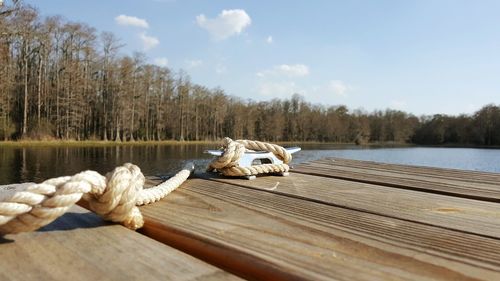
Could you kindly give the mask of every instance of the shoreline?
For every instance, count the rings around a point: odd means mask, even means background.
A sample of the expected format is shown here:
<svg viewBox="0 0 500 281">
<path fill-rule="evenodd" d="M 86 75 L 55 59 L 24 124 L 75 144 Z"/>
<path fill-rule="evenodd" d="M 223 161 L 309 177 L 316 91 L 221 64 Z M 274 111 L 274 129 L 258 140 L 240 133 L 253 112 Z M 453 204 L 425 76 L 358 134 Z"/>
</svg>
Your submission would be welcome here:
<svg viewBox="0 0 500 281">
<path fill-rule="evenodd" d="M 123 141 L 119 142 L 110 140 L 106 141 L 100 140 L 84 140 L 80 141 L 74 140 L 22 140 L 14 141 L 0 141 L 0 147 L 5 146 L 17 147 L 38 146 L 80 146 L 84 147 L 93 146 L 136 146 L 159 145 L 220 145 L 223 140 L 197 140 L 199 141 L 189 140 L 182 141 L 176 140 L 148 141 Z M 382 146 L 386 147 L 391 146 L 401 147 L 414 146 L 413 144 L 388 142 L 386 143 L 368 143 L 360 145 L 356 145 L 355 143 L 333 142 L 305 141 L 280 141 L 276 142 L 270 141 L 263 141 L 283 145 L 305 144 L 310 145 L 327 145 L 371 147 Z"/>
<path fill-rule="evenodd" d="M 150 141 L 123 141 L 121 142 L 97 140 L 99 141 L 89 140 L 78 141 L 74 140 L 21 140 L 17 141 L 0 141 L 0 147 L 89 147 L 122 146 L 145 146 L 168 145 L 221 145 L 221 140 L 212 141 L 208 140 L 201 140 L 197 141 L 189 140 L 184 141 L 174 140 Z M 354 143 L 328 142 L 308 141 L 288 141 L 270 142 L 287 146 L 298 144 L 313 145 L 351 146 L 360 147 L 382 148 L 415 147 L 453 148 L 466 148 L 489 149 L 500 149 L 500 146 L 491 146 L 462 144 L 450 144 L 428 145 L 409 143 L 383 142 L 365 143 L 366 144 L 357 145 Z"/>
<path fill-rule="evenodd" d="M 135 146 L 158 145 L 165 145 L 208 144 L 219 144 L 219 141 L 179 141 L 175 140 L 153 141 L 123 141 L 119 142 L 115 141 L 106 141 L 100 140 L 96 141 L 92 140 L 85 140 L 81 141 L 71 140 L 20 140 L 18 141 L 0 141 L 0 146 L 22 147 L 33 146 L 78 146 L 85 147 L 94 146 L 98 147 L 107 146 Z"/>
</svg>

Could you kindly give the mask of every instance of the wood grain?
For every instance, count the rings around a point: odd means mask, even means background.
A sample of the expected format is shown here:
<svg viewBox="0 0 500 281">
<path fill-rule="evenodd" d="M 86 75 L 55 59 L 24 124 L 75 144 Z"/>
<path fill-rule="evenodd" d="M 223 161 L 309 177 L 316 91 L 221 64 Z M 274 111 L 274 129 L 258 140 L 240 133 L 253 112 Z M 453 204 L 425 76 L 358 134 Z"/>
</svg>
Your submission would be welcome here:
<svg viewBox="0 0 500 281">
<path fill-rule="evenodd" d="M 441 177 L 455 179 L 459 178 L 465 181 L 478 182 L 476 181 L 494 183 L 500 181 L 500 173 L 487 172 L 470 170 L 432 167 L 426 166 L 407 165 L 395 164 L 371 161 L 364 161 L 334 157 L 328 158 L 320 159 L 314 162 L 320 163 L 333 164 L 343 166 L 348 166 L 361 167 L 367 169 L 377 169 L 399 171 L 407 173 L 432 175 L 437 177 Z"/>
<path fill-rule="evenodd" d="M 384 186 L 303 174 L 294 173 L 288 177 L 271 176 L 261 177 L 254 180 L 245 180 L 220 177 L 204 174 L 200 175 L 207 179 L 280 194 L 331 205 L 409 221 L 416 222 L 443 228 L 500 239 L 500 207 L 498 203 L 485 202 L 436 194 L 419 192 L 410 190 L 396 189 Z"/>
<path fill-rule="evenodd" d="M 426 192 L 492 202 L 500 202 L 500 175 L 491 173 L 482 173 L 470 171 L 464 171 L 423 167 L 406 167 L 401 165 L 385 164 L 370 162 L 340 159 L 326 159 L 298 165 L 293 172 L 347 180 L 386 186 L 396 188 Z"/>
<path fill-rule="evenodd" d="M 237 273 L 244 277 L 271 280 L 418 280 L 434 279 L 445 280 L 496 280 L 500 278 L 500 240 L 489 238 L 339 207 L 274 193 L 201 179 L 192 179 L 160 202 L 140 208 L 146 218 L 144 233 L 198 257 Z"/>
<path fill-rule="evenodd" d="M 410 189 L 420 191 L 493 202 L 500 202 L 500 174 L 471 171 L 400 165 L 333 158 L 329 158 L 302 164 L 297 166 L 293 171 L 298 173 L 302 173 L 376 184 L 405 189 Z"/>
<path fill-rule="evenodd" d="M 75 206 L 67 213 L 51 224 L 36 232 L 8 235 L 0 238 L 0 280 L 150 280 L 237 280 L 237 277 L 170 247 L 118 225 L 112 225 L 104 222 L 97 216 L 80 207 Z"/>
<path fill-rule="evenodd" d="M 304 166 L 314 166 L 317 164 L 321 164 L 336 168 L 343 168 L 357 170 L 361 169 L 374 174 L 378 172 L 382 173 L 387 172 L 394 173 L 402 177 L 409 176 L 407 177 L 413 178 L 416 176 L 433 178 L 436 181 L 442 180 L 445 181 L 451 181 L 460 184 L 481 184 L 480 186 L 488 190 L 499 190 L 496 185 L 500 180 L 500 174 L 474 171 L 449 169 L 418 166 L 412 166 L 382 163 L 367 161 L 361 161 L 337 158 L 329 158 L 307 163 L 303 163 Z"/>
</svg>

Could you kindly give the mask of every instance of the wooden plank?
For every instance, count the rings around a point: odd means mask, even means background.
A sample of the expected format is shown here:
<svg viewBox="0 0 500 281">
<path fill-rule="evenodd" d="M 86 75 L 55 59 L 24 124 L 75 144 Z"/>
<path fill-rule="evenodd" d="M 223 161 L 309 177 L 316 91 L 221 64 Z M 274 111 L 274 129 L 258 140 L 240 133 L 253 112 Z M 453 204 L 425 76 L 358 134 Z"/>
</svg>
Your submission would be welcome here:
<svg viewBox="0 0 500 281">
<path fill-rule="evenodd" d="M 322 203 L 409 221 L 427 224 L 442 228 L 446 228 L 478 235 L 487 236 L 500 239 L 500 206 L 496 203 L 487 202 L 414 191 L 410 190 L 394 189 L 389 187 L 310 175 L 294 173 L 288 177 L 269 176 L 260 177 L 255 180 L 245 180 L 220 177 L 205 174 L 205 178 L 213 180 L 261 190 L 266 189 L 272 192 Z"/>
<path fill-rule="evenodd" d="M 321 161 L 298 165 L 293 172 L 354 181 L 379 185 L 383 185 L 394 188 L 407 189 L 424 192 L 429 192 L 446 195 L 472 199 L 491 202 L 500 202 L 500 188 L 497 181 L 488 180 L 474 179 L 472 175 L 468 176 L 468 171 L 463 171 L 461 176 L 450 174 L 449 170 L 432 169 L 432 172 L 426 169 L 412 171 L 410 167 L 405 171 L 398 170 L 404 168 L 396 168 L 392 169 L 392 165 L 386 168 L 381 167 L 375 168 L 373 166 L 364 166 L 364 162 L 360 162 L 357 167 L 355 166 L 344 165 L 344 161 L 331 161 L 329 162 Z M 462 177 L 468 178 L 467 180 L 460 178 Z"/>
<path fill-rule="evenodd" d="M 4 236 L 0 238 L 0 280 L 142 280 L 233 280 L 240 279 L 233 275 L 147 237 L 118 225 L 107 224 L 96 215 L 76 205 L 67 213 L 51 224 L 35 232 Z"/>
<path fill-rule="evenodd" d="M 453 196 L 456 196 L 452 193 L 464 193 L 465 195 L 476 196 L 480 194 L 485 197 L 493 196 L 498 197 L 500 193 L 498 184 L 481 182 L 472 180 L 464 180 L 457 178 L 448 178 L 438 176 L 422 174 L 413 174 L 392 170 L 383 170 L 379 171 L 371 169 L 347 167 L 347 166 L 332 165 L 319 163 L 310 163 L 312 164 L 302 166 L 296 171 L 308 174 L 309 170 L 315 172 L 321 176 L 344 178 L 357 181 L 370 180 L 379 180 L 381 184 L 386 184 L 395 183 L 404 186 L 407 184 L 423 189 L 425 191 L 433 192 L 442 190 L 449 193 Z"/>
<path fill-rule="evenodd" d="M 500 181 L 500 174 L 496 173 L 481 172 L 475 171 L 461 170 L 440 168 L 420 166 L 399 165 L 395 164 L 383 163 L 368 161 L 364 161 L 336 158 L 329 158 L 315 161 L 308 163 L 303 163 L 305 166 L 319 164 L 323 164 L 336 167 L 351 168 L 355 168 L 373 171 L 384 172 L 388 171 L 393 172 L 397 172 L 401 175 L 415 176 L 416 175 L 431 177 L 436 179 L 451 180 L 458 180 L 462 182 L 473 183 L 481 183 L 487 185 L 494 185 Z M 498 187 L 494 190 L 498 191 Z"/>
<path fill-rule="evenodd" d="M 488 280 L 500 280 L 500 240 L 464 233 L 310 201 L 274 193 L 201 179 L 192 179 L 162 201 L 140 208 L 147 220 L 142 233 L 248 278 L 275 280 L 305 279 L 310 280 L 414 280 L 418 279 L 465 280 L 477 279 Z"/>
<path fill-rule="evenodd" d="M 500 181 L 500 173 L 487 172 L 470 170 L 432 167 L 428 166 L 404 165 L 371 161 L 365 161 L 342 158 L 333 157 L 316 160 L 312 162 L 331 164 L 345 166 L 353 166 L 357 167 L 390 170 L 396 170 L 398 171 L 423 174 L 449 178 L 459 178 L 468 181 L 474 181 L 494 183 Z"/>
</svg>

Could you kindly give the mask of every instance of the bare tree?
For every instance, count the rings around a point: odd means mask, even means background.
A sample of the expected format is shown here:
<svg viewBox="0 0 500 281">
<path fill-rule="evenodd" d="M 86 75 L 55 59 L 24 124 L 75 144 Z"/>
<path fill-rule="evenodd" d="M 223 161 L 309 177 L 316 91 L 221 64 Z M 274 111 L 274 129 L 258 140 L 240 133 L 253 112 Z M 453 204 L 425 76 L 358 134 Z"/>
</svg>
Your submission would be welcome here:
<svg viewBox="0 0 500 281">
<path fill-rule="evenodd" d="M 121 54 L 120 50 L 123 45 L 115 35 L 106 31 L 98 37 L 95 29 L 84 24 L 69 22 L 57 16 L 40 19 L 37 10 L 18 1 L 10 1 L 0 7 L 0 139 L 21 138 L 97 139 L 121 141 L 174 139 L 179 140 L 216 140 L 224 136 L 279 141 L 313 141 L 363 143 L 369 142 L 412 142 L 422 144 L 438 144 L 451 143 L 485 145 L 500 145 L 500 109 L 496 104 L 487 105 L 473 115 L 448 116 L 440 115 L 418 117 L 401 111 L 388 109 L 371 112 L 350 109 L 343 105 L 326 106 L 308 103 L 301 95 L 290 93 L 289 98 L 258 102 L 229 96 L 220 86 L 212 89 L 194 83 L 183 69 L 175 72 L 171 69 L 150 64 L 144 54 L 136 53 L 131 56 Z"/>
</svg>

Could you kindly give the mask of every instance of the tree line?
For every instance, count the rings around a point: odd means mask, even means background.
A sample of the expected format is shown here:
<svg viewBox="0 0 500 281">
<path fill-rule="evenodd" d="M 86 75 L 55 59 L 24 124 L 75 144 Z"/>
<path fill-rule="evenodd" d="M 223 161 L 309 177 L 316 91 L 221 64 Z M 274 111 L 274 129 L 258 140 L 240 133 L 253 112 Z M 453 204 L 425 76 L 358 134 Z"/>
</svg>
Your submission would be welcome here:
<svg viewBox="0 0 500 281">
<path fill-rule="evenodd" d="M 175 71 L 148 63 L 145 55 L 137 52 L 131 55 L 124 55 L 119 52 L 123 46 L 114 34 L 107 32 L 98 33 L 95 29 L 85 24 L 67 21 L 58 16 L 42 18 L 35 8 L 25 5 L 20 1 L 13 1 L 10 5 L 0 6 L 0 139 L 57 139 L 126 141 L 145 140 L 215 140 L 225 136 L 273 141 L 310 141 L 350 143 L 387 142 L 427 144 L 449 144 L 500 145 L 500 108 L 495 105 L 487 105 L 473 115 L 448 116 L 440 115 L 418 117 L 400 110 L 389 110 L 369 112 L 361 110 L 351 110 L 344 106 L 328 106 L 312 104 L 296 93 L 288 99 L 261 101 L 244 100 L 227 94 L 220 88 L 209 88 L 193 83 L 187 73 L 181 70 Z"/>
</svg>

